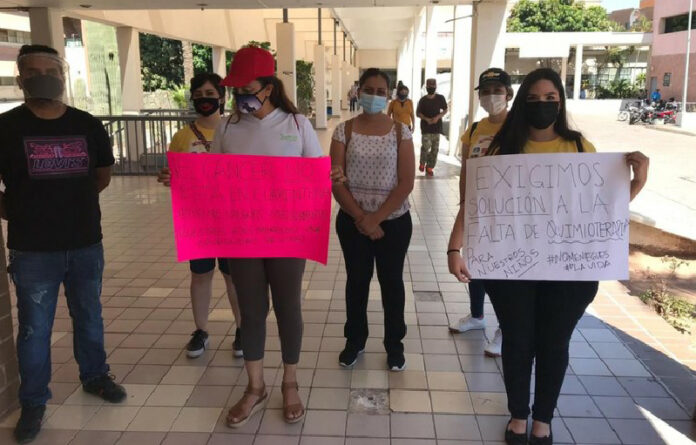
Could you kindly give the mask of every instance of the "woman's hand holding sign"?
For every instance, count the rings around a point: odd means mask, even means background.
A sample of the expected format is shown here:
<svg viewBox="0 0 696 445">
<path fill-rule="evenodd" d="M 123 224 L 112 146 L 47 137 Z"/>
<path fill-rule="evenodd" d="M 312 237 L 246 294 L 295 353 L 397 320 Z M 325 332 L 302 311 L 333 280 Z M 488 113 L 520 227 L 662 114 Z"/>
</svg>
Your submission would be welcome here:
<svg viewBox="0 0 696 445">
<path fill-rule="evenodd" d="M 171 185 L 171 174 L 169 168 L 165 167 L 159 172 L 157 181 L 168 187 Z"/>
<path fill-rule="evenodd" d="M 649 158 L 640 152 L 637 151 L 626 154 L 626 161 L 633 173 L 633 178 L 630 187 L 630 199 L 633 200 L 642 189 L 647 181 L 649 165 Z"/>
</svg>

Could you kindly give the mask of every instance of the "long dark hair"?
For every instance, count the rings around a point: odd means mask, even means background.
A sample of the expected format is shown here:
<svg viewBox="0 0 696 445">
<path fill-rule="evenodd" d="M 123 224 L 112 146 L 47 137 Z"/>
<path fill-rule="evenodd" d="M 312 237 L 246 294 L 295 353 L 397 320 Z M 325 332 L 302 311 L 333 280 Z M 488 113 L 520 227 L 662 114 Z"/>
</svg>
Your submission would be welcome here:
<svg viewBox="0 0 696 445">
<path fill-rule="evenodd" d="M 529 124 L 525 118 L 527 97 L 532 85 L 541 80 L 548 80 L 552 82 L 559 93 L 560 101 L 559 113 L 554 125 L 555 132 L 564 139 L 575 142 L 581 138 L 581 133 L 570 129 L 567 120 L 565 91 L 559 74 L 554 70 L 547 68 L 540 68 L 528 74 L 525 78 L 518 91 L 512 106 L 503 125 L 491 143 L 489 154 L 520 154 L 529 138 Z"/>
<path fill-rule="evenodd" d="M 268 76 L 266 77 L 261 77 L 257 79 L 263 87 L 265 87 L 270 84 L 273 88 L 268 100 L 276 107 L 289 114 L 298 114 L 300 113 L 293 102 L 291 101 L 286 92 L 283 82 L 277 76 Z"/>
</svg>

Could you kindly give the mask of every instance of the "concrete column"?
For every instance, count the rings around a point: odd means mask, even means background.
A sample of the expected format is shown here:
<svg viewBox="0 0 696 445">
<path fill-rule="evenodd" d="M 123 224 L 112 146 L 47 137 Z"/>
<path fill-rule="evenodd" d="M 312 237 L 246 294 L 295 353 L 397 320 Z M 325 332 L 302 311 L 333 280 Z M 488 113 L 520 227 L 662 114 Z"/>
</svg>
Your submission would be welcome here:
<svg viewBox="0 0 696 445">
<path fill-rule="evenodd" d="M 225 48 L 217 46 L 213 46 L 212 51 L 212 66 L 213 72 L 223 77 L 223 78 L 227 75 L 226 62 L 226 52 Z"/>
<path fill-rule="evenodd" d="M 404 76 L 405 78 L 405 52 L 406 54 L 405 47 L 406 45 L 403 41 L 399 47 L 397 58 L 397 81 L 400 80 L 405 81 Z"/>
<path fill-rule="evenodd" d="M 425 24 L 425 15 L 421 9 L 421 12 L 416 16 L 414 24 L 413 56 L 412 77 L 411 95 L 414 103 L 414 108 L 417 104 L 421 97 L 421 90 L 423 85 L 421 80 L 423 65 L 423 58 L 424 40 L 422 35 Z"/>
<path fill-rule="evenodd" d="M 327 116 L 326 85 L 326 68 L 325 64 L 326 54 L 324 45 L 316 45 L 314 49 L 315 91 L 315 102 L 316 106 L 315 115 L 315 128 L 327 128 Z"/>
<path fill-rule="evenodd" d="M 474 3 L 474 14 L 472 28 L 471 50 L 472 58 L 470 80 L 470 90 L 472 92 L 479 74 L 489 67 L 495 67 L 504 69 L 505 55 L 505 44 L 504 40 L 506 20 L 506 8 L 507 2 Z M 483 113 L 479 116 L 479 104 L 472 94 L 470 98 L 470 117 L 477 120 L 483 117 Z"/>
<path fill-rule="evenodd" d="M 341 110 L 349 110 L 349 104 L 347 98 L 348 93 L 353 82 L 353 73 L 351 65 L 346 61 L 344 60 L 341 65 L 341 99 L 342 105 Z"/>
<path fill-rule="evenodd" d="M 294 24 L 281 22 L 276 24 L 277 58 L 277 75 L 282 81 L 285 87 L 287 93 L 291 100 L 296 104 L 296 79 L 295 66 L 296 62 L 295 49 L 295 37 Z"/>
<path fill-rule="evenodd" d="M 413 28 L 409 33 L 406 43 L 406 48 L 404 64 L 404 70 L 405 72 L 403 80 L 404 84 L 408 87 L 411 93 L 411 97 L 413 100 L 413 93 L 416 88 L 413 76 L 414 69 L 413 68 L 414 57 L 415 31 Z"/>
<path fill-rule="evenodd" d="M 139 32 L 131 27 L 117 27 L 117 40 L 121 75 L 122 97 L 122 108 L 124 112 L 139 112 L 143 107 L 143 92 L 142 85 L 139 40 Z"/>
<path fill-rule="evenodd" d="M 426 9 L 426 24 L 425 53 L 425 79 L 434 78 L 437 72 L 437 62 L 438 58 L 437 37 L 438 25 L 436 22 L 435 6 L 428 6 Z"/>
<path fill-rule="evenodd" d="M 566 83 L 568 63 L 568 58 L 566 57 L 562 57 L 561 60 L 561 72 L 560 74 L 563 85 L 565 89 L 567 87 Z"/>
<path fill-rule="evenodd" d="M 65 45 L 63 25 L 63 17 L 61 11 L 51 8 L 29 8 L 29 14 L 32 43 L 46 45 L 55 49 L 61 57 L 65 57 Z"/>
<path fill-rule="evenodd" d="M 575 69 L 574 84 L 573 99 L 577 100 L 580 98 L 580 94 L 582 86 L 581 81 L 582 74 L 583 56 L 583 45 L 578 44 L 576 48 L 575 59 Z"/>
<path fill-rule="evenodd" d="M 471 36 L 471 18 L 465 18 L 454 21 L 453 50 L 451 89 L 451 96 L 457 100 L 451 100 L 450 116 L 449 155 L 458 154 L 460 136 L 466 129 L 469 123 L 469 96 L 474 94 L 470 88 L 470 62 L 471 56 L 469 43 Z M 470 5 L 465 6 L 461 5 L 455 7 L 454 18 L 471 15 L 472 9 Z"/>
<path fill-rule="evenodd" d="M 331 95 L 332 103 L 333 115 L 340 116 L 341 104 L 341 95 L 342 89 L 341 82 L 342 78 L 341 73 L 341 59 L 339 55 L 335 54 L 332 57 L 331 71 L 332 79 L 332 91 Z"/>
</svg>

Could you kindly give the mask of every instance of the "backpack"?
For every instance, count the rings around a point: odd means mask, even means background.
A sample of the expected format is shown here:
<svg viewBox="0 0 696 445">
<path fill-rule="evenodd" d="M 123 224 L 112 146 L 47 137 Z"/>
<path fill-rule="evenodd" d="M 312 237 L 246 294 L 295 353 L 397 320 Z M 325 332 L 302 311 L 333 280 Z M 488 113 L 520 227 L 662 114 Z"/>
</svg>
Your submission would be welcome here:
<svg viewBox="0 0 696 445">
<path fill-rule="evenodd" d="M 345 122 L 344 130 L 345 136 L 345 146 L 347 150 L 352 134 L 352 127 L 354 118 L 353 118 Z M 402 140 L 402 124 L 399 122 L 395 122 L 395 127 L 397 142 L 397 152 Z"/>
</svg>

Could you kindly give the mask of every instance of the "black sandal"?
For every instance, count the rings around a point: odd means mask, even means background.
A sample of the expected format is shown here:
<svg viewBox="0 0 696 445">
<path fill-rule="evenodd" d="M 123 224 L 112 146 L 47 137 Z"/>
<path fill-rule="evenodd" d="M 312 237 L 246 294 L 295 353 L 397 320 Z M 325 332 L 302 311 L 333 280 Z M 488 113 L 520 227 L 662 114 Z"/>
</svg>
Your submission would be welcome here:
<svg viewBox="0 0 696 445">
<path fill-rule="evenodd" d="M 528 438 L 525 429 L 525 433 L 516 433 L 509 429 L 511 423 L 513 419 L 511 418 L 508 423 L 506 428 L 505 435 L 505 443 L 508 445 L 528 445 Z"/>
</svg>

